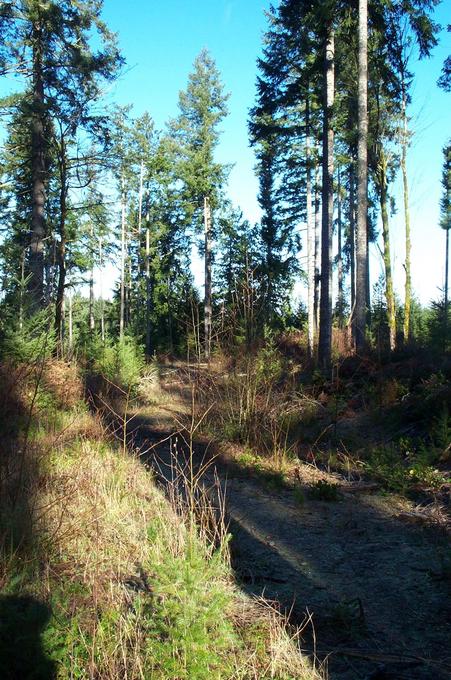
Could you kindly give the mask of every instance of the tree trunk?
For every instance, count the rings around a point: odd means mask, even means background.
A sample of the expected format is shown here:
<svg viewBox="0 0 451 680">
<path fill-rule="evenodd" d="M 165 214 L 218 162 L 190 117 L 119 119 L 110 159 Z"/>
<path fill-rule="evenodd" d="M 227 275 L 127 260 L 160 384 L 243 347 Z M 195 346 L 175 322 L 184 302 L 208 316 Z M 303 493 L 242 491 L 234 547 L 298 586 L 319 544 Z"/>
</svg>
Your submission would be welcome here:
<svg viewBox="0 0 451 680">
<path fill-rule="evenodd" d="M 143 192 L 144 166 L 144 162 L 141 160 L 140 171 L 139 193 L 138 204 L 138 246 L 137 267 L 138 281 L 142 280 L 141 279 L 141 244 L 142 222 L 142 214 Z"/>
<path fill-rule="evenodd" d="M 100 271 L 99 284 L 100 318 L 101 336 L 102 343 L 105 341 L 105 319 L 103 289 L 103 248 L 102 237 L 99 237 L 99 267 Z"/>
<path fill-rule="evenodd" d="M 21 257 L 21 277 L 20 284 L 19 307 L 19 329 L 21 333 L 23 331 L 24 313 L 24 304 L 25 282 L 26 281 L 25 274 L 25 249 L 23 249 Z"/>
<path fill-rule="evenodd" d="M 205 334 L 204 343 L 205 360 L 210 361 L 211 351 L 212 319 L 212 252 L 211 229 L 211 211 L 209 197 L 204 197 L 204 219 L 205 241 L 205 287 L 204 310 L 204 329 Z"/>
<path fill-rule="evenodd" d="M 89 293 L 89 326 L 90 334 L 92 335 L 95 329 L 94 306 L 94 240 L 93 227 L 92 222 L 90 227 L 91 253 L 91 265 L 90 270 Z"/>
<path fill-rule="evenodd" d="M 66 271 L 65 261 L 66 243 L 66 239 L 60 234 L 60 240 L 58 244 L 58 279 L 55 310 L 55 328 L 57 337 L 61 342 L 62 332 L 63 309 L 65 289 Z"/>
<path fill-rule="evenodd" d="M 66 353 L 65 351 L 66 335 L 66 320 L 65 316 L 66 310 L 66 297 L 64 294 L 63 298 L 62 307 L 61 333 L 60 338 L 61 356 L 64 357 Z"/>
<path fill-rule="evenodd" d="M 408 134 L 407 123 L 406 98 L 404 93 L 403 98 L 403 128 L 401 158 L 401 166 L 403 181 L 404 215 L 405 219 L 405 248 L 406 252 L 405 261 L 405 272 L 406 276 L 405 289 L 404 319 L 403 332 L 404 342 L 408 344 L 410 335 L 411 290 L 411 237 L 410 218 L 409 195 L 407 172 L 407 156 Z"/>
<path fill-rule="evenodd" d="M 320 289 L 321 280 L 320 269 L 320 260 L 321 256 L 320 243 L 321 219 L 321 207 L 319 187 L 319 167 L 316 163 L 315 170 L 315 244 L 315 279 L 314 302 L 315 333 L 315 337 L 318 337 L 319 329 L 319 311 Z"/>
<path fill-rule="evenodd" d="M 68 295 L 69 306 L 68 304 L 69 309 L 68 320 L 68 342 L 69 356 L 73 355 L 72 354 L 73 344 L 73 311 L 72 302 L 73 304 L 72 295 L 72 291 L 69 297 Z"/>
<path fill-rule="evenodd" d="M 38 19 L 33 25 L 32 31 L 33 55 L 33 109 L 31 121 L 32 157 L 32 198 L 31 237 L 29 257 L 29 269 L 30 275 L 29 286 L 31 309 L 35 311 L 43 307 L 44 303 L 44 243 L 45 239 L 46 171 L 45 107 L 42 59 L 43 53 L 43 40 L 41 23 Z"/>
<path fill-rule="evenodd" d="M 153 349 L 152 347 L 151 324 L 152 293 L 151 286 L 150 263 L 150 225 L 149 214 L 146 217 L 146 353 L 149 359 L 151 358 Z"/>
<path fill-rule="evenodd" d="M 306 207 L 307 233 L 308 287 L 308 355 L 311 359 L 314 354 L 315 330 L 315 311 L 314 307 L 315 297 L 315 234 L 312 211 L 312 192 L 311 169 L 310 110 L 309 94 L 307 93 L 305 116 L 306 136 Z"/>
<path fill-rule="evenodd" d="M 365 347 L 368 288 L 368 234 L 367 215 L 368 193 L 368 122 L 367 103 L 368 69 L 367 41 L 368 37 L 367 0 L 359 0 L 359 37 L 358 60 L 358 148 L 357 171 L 357 218 L 356 241 L 356 286 L 355 309 L 355 343 L 357 352 L 361 353 Z"/>
<path fill-rule="evenodd" d="M 126 249 L 125 245 L 126 237 L 126 221 L 125 217 L 126 211 L 125 184 L 124 178 L 122 178 L 121 205 L 121 269 L 120 292 L 120 311 L 119 334 L 121 340 L 124 336 L 125 318 L 125 267 Z"/>
<path fill-rule="evenodd" d="M 382 219 L 383 243 L 383 254 L 385 273 L 386 303 L 387 305 L 387 318 L 389 330 L 389 340 L 390 350 L 393 351 L 396 345 L 396 318 L 392 271 L 388 208 L 387 177 L 386 173 L 387 163 L 383 149 L 380 154 L 380 159 L 379 172 L 380 176 L 379 183 L 381 215 Z"/>
<path fill-rule="evenodd" d="M 341 179 L 340 168 L 338 168 L 337 175 L 337 257 L 337 306 L 339 327 L 343 329 L 344 321 L 344 297 L 343 274 L 342 238 L 342 207 L 341 184 Z"/>
<path fill-rule="evenodd" d="M 350 166 L 349 179 L 350 190 L 349 191 L 349 230 L 350 252 L 350 279 L 351 299 L 351 322 L 354 327 L 354 316 L 355 306 L 356 286 L 355 279 L 356 275 L 355 254 L 355 185 L 354 162 L 352 159 Z M 353 332 L 353 337 L 355 337 L 355 332 Z"/>
<path fill-rule="evenodd" d="M 171 279 L 169 275 L 167 278 L 168 304 L 168 324 L 169 342 L 169 346 L 170 352 L 172 355 L 174 350 L 173 329 L 173 319 L 171 299 L 172 288 L 171 285 Z"/>
<path fill-rule="evenodd" d="M 127 243 L 127 268 L 128 270 L 126 284 L 126 313 L 125 317 L 127 326 L 131 325 L 132 317 L 132 273 L 131 250 L 130 241 L 128 238 Z"/>
<path fill-rule="evenodd" d="M 67 183 L 67 164 L 66 149 L 63 136 L 61 133 L 59 152 L 60 156 L 59 160 L 60 192 L 59 201 L 60 205 L 59 234 L 59 242 L 57 246 L 58 274 L 58 279 L 55 312 L 55 327 L 57 338 L 60 339 L 62 335 L 62 322 L 66 275 L 66 235 L 67 199 L 68 188 Z"/>
<path fill-rule="evenodd" d="M 444 347 L 445 351 L 447 347 L 448 333 L 448 305 L 449 283 L 449 233 L 450 229 L 448 227 L 446 230 L 446 241 L 445 264 L 445 269 L 444 304 Z"/>
<path fill-rule="evenodd" d="M 332 109 L 334 102 L 334 32 L 330 23 L 329 25 L 326 40 L 324 66 L 323 139 L 322 223 L 321 268 L 320 328 L 318 353 L 320 365 L 325 371 L 329 370 L 331 362 L 332 316 L 332 268 L 331 264 L 332 256 L 333 206 L 334 140 L 334 132 L 332 126 Z"/>
</svg>

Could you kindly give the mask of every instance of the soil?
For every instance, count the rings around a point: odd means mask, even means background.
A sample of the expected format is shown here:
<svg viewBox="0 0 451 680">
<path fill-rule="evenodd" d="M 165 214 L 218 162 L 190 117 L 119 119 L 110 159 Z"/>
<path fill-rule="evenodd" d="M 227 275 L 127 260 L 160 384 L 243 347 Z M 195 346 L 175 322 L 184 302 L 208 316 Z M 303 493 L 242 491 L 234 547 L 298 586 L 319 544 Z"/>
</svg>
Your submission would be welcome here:
<svg viewBox="0 0 451 680">
<path fill-rule="evenodd" d="M 335 501 L 320 500 L 308 494 L 309 485 L 318 473 L 309 464 L 299 464 L 297 489 L 284 484 L 274 487 L 238 465 L 220 447 L 214 449 L 215 460 L 204 476 L 204 485 L 212 485 L 214 467 L 225 491 L 227 515 L 230 522 L 232 561 L 238 585 L 247 593 L 272 600 L 289 613 L 291 622 L 298 625 L 306 622 L 303 635 L 305 651 L 325 663 L 330 680 L 385 679 L 427 680 L 451 678 L 451 616 L 450 597 L 451 575 L 449 537 L 443 529 L 414 521 L 416 515 L 396 497 L 367 489 L 357 494 L 347 481 L 331 477 L 331 481 L 340 484 L 341 493 Z M 163 404 L 139 411 L 133 423 L 137 444 L 144 453 L 145 461 L 154 468 L 163 484 L 170 478 L 171 446 L 178 423 L 190 410 L 190 389 L 180 383 L 178 371 L 168 370 L 162 381 Z M 194 456 L 198 464 L 214 452 L 200 437 L 194 447 Z M 179 455 L 184 456 L 183 447 L 178 446 Z M 322 471 L 320 477 L 327 480 L 327 474 Z"/>
</svg>

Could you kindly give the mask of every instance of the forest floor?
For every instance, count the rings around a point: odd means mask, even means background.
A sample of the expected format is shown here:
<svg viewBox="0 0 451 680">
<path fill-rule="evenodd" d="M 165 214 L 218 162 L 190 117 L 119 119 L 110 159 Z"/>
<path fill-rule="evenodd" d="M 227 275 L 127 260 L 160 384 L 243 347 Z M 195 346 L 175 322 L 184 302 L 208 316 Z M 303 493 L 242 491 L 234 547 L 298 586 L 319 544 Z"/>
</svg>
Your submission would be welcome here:
<svg viewBox="0 0 451 680">
<path fill-rule="evenodd" d="M 451 633 L 449 535 L 442 523 L 438 525 L 419 512 L 414 503 L 367 483 L 357 483 L 308 463 L 296 463 L 294 483 L 254 474 L 248 465 L 244 465 L 234 446 L 210 441 L 196 431 L 193 448 L 194 467 L 198 470 L 209 459 L 201 484 L 212 488 L 216 473 L 224 493 L 231 540 L 232 562 L 238 584 L 246 592 L 272 600 L 289 612 L 291 621 L 298 625 L 304 623 L 304 648 L 326 663 L 330 680 L 383 679 L 428 680 L 451 677 Z M 181 443 L 187 432 L 181 425 L 189 422 L 191 409 L 191 387 L 186 381 L 186 373 L 169 366 L 161 374 L 161 399 L 134 412 L 129 426 L 147 464 L 152 467 L 163 485 L 174 476 L 174 454 L 184 461 L 188 454 L 187 446 Z M 328 500 L 313 496 L 309 491 L 320 480 L 338 491 Z"/>
</svg>

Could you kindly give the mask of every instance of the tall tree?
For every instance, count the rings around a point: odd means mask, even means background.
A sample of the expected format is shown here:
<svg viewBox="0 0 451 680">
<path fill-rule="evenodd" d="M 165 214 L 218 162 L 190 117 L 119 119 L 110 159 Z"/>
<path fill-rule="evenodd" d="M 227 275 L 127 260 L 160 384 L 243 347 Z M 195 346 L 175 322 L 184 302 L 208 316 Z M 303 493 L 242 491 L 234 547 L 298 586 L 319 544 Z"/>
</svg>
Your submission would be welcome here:
<svg viewBox="0 0 451 680">
<path fill-rule="evenodd" d="M 356 232 L 356 272 L 355 295 L 355 341 L 357 353 L 364 350 L 367 309 L 367 296 L 366 292 L 368 273 L 367 269 L 368 263 L 368 223 L 368 128 L 367 95 L 368 85 L 368 5 L 367 0 L 359 0 L 358 49 L 358 141 L 357 164 L 357 209 Z"/>
<path fill-rule="evenodd" d="M 334 196 L 333 182 L 334 168 L 334 132 L 332 118 L 335 94 L 335 35 L 332 18 L 330 17 L 326 21 L 325 34 L 324 59 L 323 76 L 324 82 L 323 117 L 322 157 L 323 159 L 322 190 L 321 273 L 320 324 L 318 352 L 319 362 L 323 369 L 328 370 L 331 361 L 332 325 L 332 243 Z"/>
<path fill-rule="evenodd" d="M 98 0 L 84 0 L 74 3 L 69 0 L 50 0 L 44 3 L 39 0 L 13 0 L 6 5 L 0 24 L 0 40 L 4 43 L 0 55 L 0 69 L 4 72 L 17 71 L 28 79 L 29 122 L 30 140 L 29 144 L 31 161 L 29 250 L 28 267 L 30 274 L 29 289 L 34 308 L 44 305 L 44 274 L 45 242 L 47 235 L 46 214 L 47 210 L 48 170 L 46 163 L 49 141 L 45 131 L 49 123 L 57 117 L 66 122 L 87 121 L 87 103 L 99 97 L 102 81 L 114 78 L 121 61 L 114 37 L 100 18 L 102 3 Z M 93 37 L 96 33 L 100 49 L 95 51 L 92 47 Z"/>
<path fill-rule="evenodd" d="M 216 162 L 213 156 L 219 140 L 219 126 L 227 113 L 227 96 L 224 92 L 219 72 L 213 59 L 205 48 L 195 60 L 193 70 L 189 76 L 187 88 L 179 94 L 179 115 L 176 120 L 171 122 L 171 132 L 179 147 L 179 173 L 184 185 L 184 197 L 194 230 L 198 233 L 204 227 L 205 286 L 204 305 L 204 351 L 206 359 L 210 358 L 212 334 L 212 242 L 215 235 L 216 218 L 221 202 L 221 193 L 227 174 L 227 167 Z"/>
</svg>

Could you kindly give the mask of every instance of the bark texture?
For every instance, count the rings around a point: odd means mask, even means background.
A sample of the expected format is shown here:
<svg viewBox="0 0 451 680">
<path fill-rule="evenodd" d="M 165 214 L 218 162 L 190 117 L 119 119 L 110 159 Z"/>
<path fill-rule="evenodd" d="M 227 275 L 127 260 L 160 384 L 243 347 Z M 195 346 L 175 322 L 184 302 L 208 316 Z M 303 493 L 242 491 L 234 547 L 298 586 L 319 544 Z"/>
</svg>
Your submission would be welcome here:
<svg viewBox="0 0 451 680">
<path fill-rule="evenodd" d="M 383 239 L 383 256 L 385 272 L 385 291 L 387 310 L 387 319 L 389 331 L 389 340 L 390 350 L 393 351 L 396 345 L 396 319 L 392 269 L 390 237 L 388 210 L 387 178 L 386 174 L 387 170 L 387 163 L 384 152 L 382 150 L 380 154 L 379 173 L 380 206 L 381 210 Z"/>
<path fill-rule="evenodd" d="M 334 147 L 334 133 L 332 125 L 332 112 L 334 101 L 334 64 L 335 56 L 334 33 L 331 23 L 327 31 L 324 65 L 323 136 L 323 166 L 322 199 L 322 231 L 321 254 L 321 286 L 320 309 L 320 324 L 318 354 L 320 366 L 326 371 L 330 368 L 331 360 L 332 332 L 332 261 L 333 199 Z"/>
<path fill-rule="evenodd" d="M 310 130 L 310 110 L 309 99 L 307 95 L 305 114 L 306 136 L 306 210 L 307 232 L 307 258 L 308 264 L 307 268 L 308 276 L 308 353 L 309 357 L 313 357 L 314 353 L 315 335 L 315 252 L 315 233 L 312 209 L 311 147 Z"/>
<path fill-rule="evenodd" d="M 209 197 L 204 197 L 204 221 L 205 243 L 205 286 L 204 309 L 204 346 L 205 360 L 210 361 L 211 351 L 212 323 L 212 247 L 211 224 L 211 211 Z"/>
<path fill-rule="evenodd" d="M 357 352 L 362 352 L 365 347 L 365 342 L 368 289 L 368 230 L 367 226 L 368 182 L 367 174 L 368 160 L 368 124 L 367 101 L 368 68 L 367 45 L 368 37 L 367 0 L 359 0 L 359 37 L 358 60 L 358 147 L 357 170 L 357 214 L 356 237 L 356 279 L 355 302 L 355 343 Z"/>
<path fill-rule="evenodd" d="M 406 274 L 405 287 L 404 322 L 403 329 L 404 342 L 408 343 L 410 335 L 410 323 L 411 301 L 412 290 L 411 275 L 411 236 L 410 217 L 409 194 L 407 171 L 407 152 L 408 138 L 407 119 L 405 95 L 403 97 L 403 127 L 401 157 L 401 166 L 403 182 L 404 215 L 405 219 L 405 276 Z"/>
</svg>

